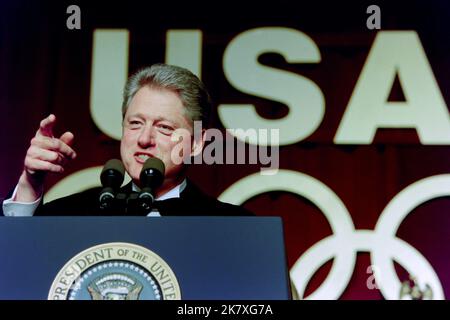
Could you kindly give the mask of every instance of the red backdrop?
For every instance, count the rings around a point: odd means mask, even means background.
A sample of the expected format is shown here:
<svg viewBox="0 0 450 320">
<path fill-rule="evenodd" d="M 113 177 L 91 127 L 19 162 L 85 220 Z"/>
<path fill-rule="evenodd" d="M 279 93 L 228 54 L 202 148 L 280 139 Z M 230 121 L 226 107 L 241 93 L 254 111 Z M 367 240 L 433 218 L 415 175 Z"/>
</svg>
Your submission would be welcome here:
<svg viewBox="0 0 450 320">
<path fill-rule="evenodd" d="M 0 196 L 4 197 L 18 179 L 27 147 L 41 119 L 51 112 L 58 116 L 57 133 L 70 130 L 75 134 L 78 157 L 68 168 L 67 175 L 88 167 L 103 165 L 108 159 L 119 156 L 119 143 L 101 132 L 93 121 L 89 110 L 93 32 L 96 28 L 122 28 L 130 31 L 129 74 L 142 66 L 164 61 L 166 32 L 170 29 L 200 29 L 203 34 L 202 78 L 211 92 L 215 106 L 225 103 L 253 103 L 260 115 L 267 118 L 282 118 L 288 111 L 283 104 L 240 92 L 229 84 L 224 74 L 222 61 L 224 51 L 232 39 L 242 32 L 253 28 L 278 26 L 299 30 L 311 37 L 320 50 L 322 62 L 315 64 L 291 64 L 277 53 L 265 53 L 258 58 L 262 64 L 303 75 L 316 83 L 325 97 L 325 115 L 318 129 L 306 139 L 280 148 L 280 168 L 306 174 L 319 180 L 335 192 L 348 209 L 356 229 L 374 229 L 381 213 L 392 198 L 409 185 L 426 177 L 449 173 L 450 146 L 422 145 L 414 129 L 379 129 L 374 140 L 370 145 L 336 145 L 333 139 L 378 31 L 366 28 L 368 3 L 333 4 L 321 1 L 313 4 L 280 2 L 247 6 L 238 3 L 225 1 L 215 4 L 163 4 L 132 2 L 121 4 L 78 2 L 81 12 L 81 30 L 68 30 L 66 26 L 68 3 L 48 4 L 13 1 L 0 5 L 0 104 L 3 116 L 0 139 L 2 152 L 1 165 Z M 406 4 L 379 3 L 381 10 L 381 30 L 414 30 L 418 34 L 446 104 L 450 103 L 450 54 L 448 26 L 450 8 L 444 1 L 410 2 Z M 259 215 L 278 215 L 283 216 L 289 267 L 293 265 L 312 245 L 332 234 L 329 222 L 319 209 L 308 200 L 292 193 L 278 191 L 259 195 L 246 202 L 245 206 Z M 446 298 L 450 297 L 450 281 L 449 218 L 450 200 L 443 197 L 420 205 L 401 223 L 397 236 L 412 245 L 429 261 L 439 278 Z M 189 175 L 203 190 L 217 197 L 232 184 L 259 170 L 257 165 L 203 165 L 191 166 Z M 380 290 L 369 290 L 367 267 L 372 264 L 369 254 L 360 252 L 349 284 L 340 297 L 344 299 L 382 299 Z M 331 260 L 315 275 L 305 294 L 311 294 L 326 277 L 332 266 Z M 404 100 L 401 86 L 397 81 L 394 85 L 389 100 Z M 224 128 L 215 111 L 212 121 L 215 127 Z M 397 264 L 399 279 L 404 281 L 408 274 Z M 47 188 L 59 181 L 61 177 L 51 176 Z"/>
</svg>

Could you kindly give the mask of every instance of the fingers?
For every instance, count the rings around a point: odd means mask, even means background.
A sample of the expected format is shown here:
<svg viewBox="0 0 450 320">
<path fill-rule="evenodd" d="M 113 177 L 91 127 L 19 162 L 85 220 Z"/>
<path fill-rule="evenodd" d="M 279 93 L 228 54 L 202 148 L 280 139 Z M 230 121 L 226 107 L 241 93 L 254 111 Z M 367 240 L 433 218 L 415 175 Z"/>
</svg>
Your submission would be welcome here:
<svg viewBox="0 0 450 320">
<path fill-rule="evenodd" d="M 38 136 L 42 136 L 53 137 L 53 128 L 56 122 L 56 118 L 55 115 L 51 114 L 46 118 L 44 119 L 40 122 L 40 126 L 37 132 L 36 133 L 36 137 Z"/>
<path fill-rule="evenodd" d="M 33 176 L 40 172 L 43 173 L 47 172 L 60 173 L 64 172 L 64 167 L 68 161 L 76 157 L 75 152 L 68 146 L 57 138 L 40 137 L 38 138 L 34 137 L 25 157 L 24 166 L 26 171 Z"/>
<path fill-rule="evenodd" d="M 64 167 L 69 159 L 61 154 L 61 153 L 46 149 L 44 149 L 34 145 L 31 145 L 27 152 L 24 165 L 27 172 L 31 174 L 35 174 L 37 172 L 49 172 L 60 173 L 64 171 Z"/>
<path fill-rule="evenodd" d="M 31 141 L 31 147 L 36 147 L 34 156 L 36 156 L 40 153 L 37 149 L 54 151 L 69 159 L 75 159 L 76 155 L 75 151 L 68 145 L 60 139 L 41 136 L 37 136 L 39 137 L 34 137 Z M 72 143 L 73 139 L 73 134 L 69 142 Z"/>
<path fill-rule="evenodd" d="M 49 172 L 60 173 L 64 171 L 64 167 L 68 161 L 75 158 L 76 154 L 72 147 L 74 139 L 74 135 L 70 132 L 66 132 L 58 138 L 54 137 L 53 130 L 56 120 L 55 115 L 51 114 L 48 117 L 42 120 L 34 138 L 31 139 L 30 146 L 27 151 L 24 163 L 26 172 L 32 176 L 28 178 L 33 179 L 38 176 L 37 173 L 45 174 L 45 172 Z"/>
<path fill-rule="evenodd" d="M 69 146 L 71 146 L 73 142 L 74 138 L 74 135 L 70 132 L 65 132 L 62 136 L 61 134 L 60 140 L 62 141 Z"/>
<path fill-rule="evenodd" d="M 65 169 L 60 165 L 55 164 L 50 162 L 38 159 L 26 158 L 25 161 L 25 170 L 29 173 L 33 175 L 37 173 L 38 172 L 45 172 L 62 173 Z"/>
<path fill-rule="evenodd" d="M 37 159 L 53 163 L 53 164 L 64 165 L 66 164 L 68 159 L 65 157 L 60 153 L 53 151 L 45 149 L 42 149 L 35 146 L 30 146 L 30 147 L 27 153 L 27 157 L 31 159 Z"/>
</svg>

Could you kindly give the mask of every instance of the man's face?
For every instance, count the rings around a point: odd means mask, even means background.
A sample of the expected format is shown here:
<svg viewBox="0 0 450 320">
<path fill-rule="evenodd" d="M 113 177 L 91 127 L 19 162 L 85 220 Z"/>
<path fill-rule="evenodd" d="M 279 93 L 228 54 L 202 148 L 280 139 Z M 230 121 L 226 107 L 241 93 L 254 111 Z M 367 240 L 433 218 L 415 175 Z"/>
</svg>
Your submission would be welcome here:
<svg viewBox="0 0 450 320">
<path fill-rule="evenodd" d="M 139 178 L 142 167 L 148 157 L 157 157 L 163 161 L 165 165 L 165 178 L 175 179 L 180 173 L 184 164 L 176 164 L 172 161 L 171 154 L 175 146 L 181 142 L 171 140 L 173 132 L 177 129 L 184 129 L 192 133 L 193 129 L 181 100 L 175 92 L 165 89 L 143 87 L 137 91 L 130 104 L 126 112 L 123 123 L 123 132 L 121 142 L 121 157 L 126 170 L 135 183 L 139 184 Z M 186 143 L 190 145 L 190 141 L 187 139 L 181 143 Z"/>
</svg>

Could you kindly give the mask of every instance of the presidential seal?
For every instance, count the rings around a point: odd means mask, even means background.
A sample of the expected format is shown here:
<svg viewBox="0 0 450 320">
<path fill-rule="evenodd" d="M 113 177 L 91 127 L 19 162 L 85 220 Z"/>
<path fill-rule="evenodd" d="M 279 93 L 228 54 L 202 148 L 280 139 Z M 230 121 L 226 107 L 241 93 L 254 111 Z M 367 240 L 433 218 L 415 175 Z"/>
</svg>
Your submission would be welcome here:
<svg viewBox="0 0 450 320">
<path fill-rule="evenodd" d="M 165 261 L 155 253 L 141 246 L 129 243 L 106 243 L 89 248 L 78 254 L 65 264 L 54 280 L 48 295 L 48 300 L 177 300 L 181 299 L 179 284 L 173 272 Z"/>
</svg>

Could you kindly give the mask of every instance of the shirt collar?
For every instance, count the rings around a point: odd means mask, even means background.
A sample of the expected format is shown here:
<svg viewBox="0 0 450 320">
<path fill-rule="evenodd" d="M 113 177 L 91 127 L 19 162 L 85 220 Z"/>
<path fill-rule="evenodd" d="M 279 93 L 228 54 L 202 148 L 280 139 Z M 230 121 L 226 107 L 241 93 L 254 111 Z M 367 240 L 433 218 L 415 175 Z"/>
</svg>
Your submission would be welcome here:
<svg viewBox="0 0 450 320">
<path fill-rule="evenodd" d="M 170 190 L 161 196 L 155 199 L 156 200 L 164 200 L 172 198 L 180 198 L 180 195 L 186 187 L 187 183 L 186 179 L 184 179 L 181 183 Z M 132 190 L 137 192 L 141 189 L 139 187 L 134 184 L 134 181 L 132 184 Z"/>
</svg>

